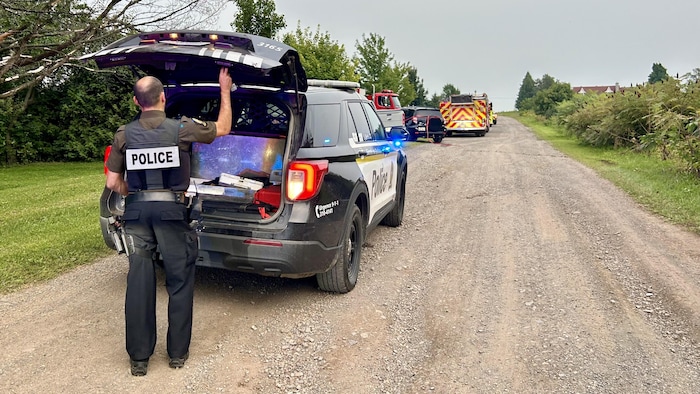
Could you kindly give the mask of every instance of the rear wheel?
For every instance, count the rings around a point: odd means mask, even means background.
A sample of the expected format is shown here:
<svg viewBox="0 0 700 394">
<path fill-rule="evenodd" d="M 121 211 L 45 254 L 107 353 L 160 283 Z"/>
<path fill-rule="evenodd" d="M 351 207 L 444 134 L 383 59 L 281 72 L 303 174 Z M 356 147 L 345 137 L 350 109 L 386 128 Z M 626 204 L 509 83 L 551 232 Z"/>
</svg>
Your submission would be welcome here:
<svg viewBox="0 0 700 394">
<path fill-rule="evenodd" d="M 340 293 L 346 293 L 350 291 L 355 287 L 359 274 L 359 267 L 361 256 L 361 251 L 364 238 L 364 228 L 362 216 L 360 210 L 357 206 L 353 206 L 350 218 L 346 226 L 342 240 L 343 244 L 340 249 L 338 256 L 334 265 L 330 270 L 316 275 L 316 278 L 320 289 L 326 291 Z"/>
<path fill-rule="evenodd" d="M 386 225 L 392 227 L 397 227 L 401 225 L 403 217 L 404 212 L 405 198 L 405 192 L 406 172 L 402 171 L 400 181 L 399 187 L 397 191 L 396 203 L 392 210 L 382 220 L 381 224 Z"/>
</svg>

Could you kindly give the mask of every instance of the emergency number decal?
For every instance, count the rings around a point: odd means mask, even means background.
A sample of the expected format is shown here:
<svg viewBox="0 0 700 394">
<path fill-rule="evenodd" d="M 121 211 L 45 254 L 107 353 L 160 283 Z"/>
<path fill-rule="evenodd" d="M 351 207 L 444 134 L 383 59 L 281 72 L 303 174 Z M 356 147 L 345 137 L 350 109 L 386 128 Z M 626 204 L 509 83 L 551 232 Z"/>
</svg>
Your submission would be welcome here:
<svg viewBox="0 0 700 394">
<path fill-rule="evenodd" d="M 329 215 L 333 213 L 334 213 L 334 207 L 336 207 L 339 205 L 339 201 L 335 200 L 330 203 L 322 205 L 316 205 L 314 209 L 316 217 L 319 218 Z"/>
<path fill-rule="evenodd" d="M 133 149 L 126 149 L 126 166 L 127 170 L 138 170 L 159 169 L 179 167 L 180 165 L 179 154 L 177 145 L 170 147 L 149 148 Z"/>
</svg>

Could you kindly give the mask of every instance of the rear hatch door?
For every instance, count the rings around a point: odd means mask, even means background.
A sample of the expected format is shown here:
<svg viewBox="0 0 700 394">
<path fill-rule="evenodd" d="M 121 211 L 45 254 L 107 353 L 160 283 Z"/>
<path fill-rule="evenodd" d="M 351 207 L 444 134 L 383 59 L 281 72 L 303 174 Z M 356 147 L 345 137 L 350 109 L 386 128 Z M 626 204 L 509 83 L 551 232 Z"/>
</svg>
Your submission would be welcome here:
<svg viewBox="0 0 700 394">
<path fill-rule="evenodd" d="M 99 51 L 82 56 L 81 60 L 94 60 L 101 69 L 118 66 L 135 66 L 148 75 L 155 76 L 167 85 L 198 83 L 218 83 L 218 70 L 222 67 L 227 67 L 234 82 L 238 85 L 251 85 L 303 91 L 307 91 L 307 79 L 296 50 L 283 43 L 264 37 L 234 32 L 202 31 L 163 31 L 149 32 L 128 36 L 109 45 Z"/>
</svg>

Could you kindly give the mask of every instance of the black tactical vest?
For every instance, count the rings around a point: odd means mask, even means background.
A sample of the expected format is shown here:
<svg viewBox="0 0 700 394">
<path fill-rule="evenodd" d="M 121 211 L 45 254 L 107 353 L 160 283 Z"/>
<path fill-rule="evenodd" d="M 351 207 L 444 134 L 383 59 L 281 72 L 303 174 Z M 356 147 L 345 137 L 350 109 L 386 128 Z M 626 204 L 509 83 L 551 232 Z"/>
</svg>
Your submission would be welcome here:
<svg viewBox="0 0 700 394">
<path fill-rule="evenodd" d="M 190 157 L 187 151 L 181 151 L 178 146 L 180 122 L 172 119 L 166 118 L 156 129 L 144 129 L 137 120 L 125 125 L 126 149 L 125 157 L 128 189 L 130 193 L 148 190 L 171 190 L 177 192 L 184 191 L 188 188 L 190 171 Z"/>
</svg>

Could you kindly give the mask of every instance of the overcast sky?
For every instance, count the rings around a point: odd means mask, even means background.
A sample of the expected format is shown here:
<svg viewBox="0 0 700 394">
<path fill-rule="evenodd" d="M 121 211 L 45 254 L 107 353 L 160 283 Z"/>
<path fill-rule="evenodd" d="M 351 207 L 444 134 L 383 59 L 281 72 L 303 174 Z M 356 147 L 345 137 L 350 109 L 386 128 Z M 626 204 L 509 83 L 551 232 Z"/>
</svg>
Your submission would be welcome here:
<svg viewBox="0 0 700 394">
<path fill-rule="evenodd" d="M 315 31 L 317 26 L 345 48 L 349 56 L 354 56 L 356 42 L 361 41 L 363 34 L 375 33 L 385 38 L 387 48 L 398 62 L 413 64 L 430 95 L 441 92 L 444 85 L 450 82 L 464 93 L 476 91 L 488 93 L 497 111 L 511 110 L 526 72 L 536 79 L 548 74 L 558 80 L 576 86 L 605 85 L 619 83 L 624 86 L 646 82 L 654 63 L 661 63 L 671 75 L 682 75 L 700 67 L 700 0 L 497 0 L 421 0 L 275 0 L 277 13 L 284 15 L 287 25 L 286 31 L 295 30 L 298 23 Z M 221 16 L 218 27 L 228 31 L 236 8 L 231 5 Z"/>
</svg>

